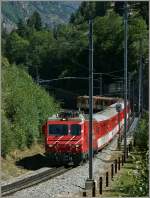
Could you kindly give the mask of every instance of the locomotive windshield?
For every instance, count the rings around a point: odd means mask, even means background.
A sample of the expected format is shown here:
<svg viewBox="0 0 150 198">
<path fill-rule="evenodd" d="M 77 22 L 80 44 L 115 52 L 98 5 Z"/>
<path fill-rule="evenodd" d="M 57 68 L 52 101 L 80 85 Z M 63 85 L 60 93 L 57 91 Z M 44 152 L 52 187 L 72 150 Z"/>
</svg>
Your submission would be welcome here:
<svg viewBox="0 0 150 198">
<path fill-rule="evenodd" d="M 55 135 L 59 136 L 64 135 L 68 135 L 68 125 L 57 124 L 53 125 L 55 124 L 51 125 L 48 125 L 48 131 L 49 135 Z"/>
<path fill-rule="evenodd" d="M 72 123 L 71 128 L 70 134 L 73 135 L 81 135 L 81 125 L 77 124 L 73 124 Z"/>
</svg>

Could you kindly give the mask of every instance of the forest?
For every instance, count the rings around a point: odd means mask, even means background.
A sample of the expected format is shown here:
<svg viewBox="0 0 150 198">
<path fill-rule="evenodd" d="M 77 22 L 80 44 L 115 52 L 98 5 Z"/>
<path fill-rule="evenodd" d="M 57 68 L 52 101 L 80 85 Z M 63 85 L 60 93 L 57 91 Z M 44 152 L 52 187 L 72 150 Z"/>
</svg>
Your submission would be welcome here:
<svg viewBox="0 0 150 198">
<path fill-rule="evenodd" d="M 2 155 L 4 156 L 14 149 L 23 149 L 30 146 L 36 141 L 41 143 L 42 139 L 41 127 L 46 118 L 61 109 L 60 103 L 55 101 L 55 94 L 51 91 L 60 88 L 78 95 L 88 95 L 88 81 L 63 80 L 44 85 L 40 84 L 40 80 L 50 80 L 56 78 L 61 78 L 69 76 L 84 77 L 88 77 L 89 73 L 88 66 L 88 43 L 88 26 L 89 12 L 93 18 L 94 55 L 94 71 L 106 74 L 113 71 L 118 71 L 116 79 L 104 74 L 103 81 L 106 87 L 105 94 L 109 93 L 107 87 L 111 83 L 124 76 L 123 75 L 124 31 L 123 8 L 122 2 L 93 2 L 89 4 L 88 2 L 82 2 L 78 10 L 72 14 L 69 23 L 57 25 L 53 28 L 43 26 L 39 12 L 34 12 L 24 23 L 21 19 L 18 23 L 18 27 L 9 34 L 3 28 L 2 33 L 2 123 Z M 138 79 L 138 75 L 140 55 L 142 54 L 143 68 L 143 86 L 145 86 L 144 99 L 148 98 L 148 2 L 130 2 L 128 10 L 128 72 L 136 72 L 136 79 Z M 94 94 L 99 94 L 98 89 L 94 89 Z M 95 87 L 100 85 L 95 83 Z"/>
</svg>

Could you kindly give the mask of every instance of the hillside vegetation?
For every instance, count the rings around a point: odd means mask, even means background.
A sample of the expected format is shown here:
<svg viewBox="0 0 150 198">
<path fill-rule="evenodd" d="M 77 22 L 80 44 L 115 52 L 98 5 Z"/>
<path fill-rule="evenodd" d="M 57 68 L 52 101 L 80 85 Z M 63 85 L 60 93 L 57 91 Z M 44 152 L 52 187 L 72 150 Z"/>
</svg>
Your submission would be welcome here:
<svg viewBox="0 0 150 198">
<path fill-rule="evenodd" d="M 59 106 L 55 101 L 53 97 L 50 96 L 45 92 L 46 91 L 34 83 L 31 77 L 26 72 L 26 71 L 21 68 L 15 67 L 17 66 L 13 64 L 9 64 L 6 58 L 3 58 L 2 61 L 2 146 L 1 144 L 2 152 L 2 156 L 4 156 L 14 149 L 24 149 L 25 147 L 29 147 L 35 142 L 41 142 L 43 137 L 41 129 L 42 125 L 47 118 L 54 113 L 58 112 Z"/>
</svg>

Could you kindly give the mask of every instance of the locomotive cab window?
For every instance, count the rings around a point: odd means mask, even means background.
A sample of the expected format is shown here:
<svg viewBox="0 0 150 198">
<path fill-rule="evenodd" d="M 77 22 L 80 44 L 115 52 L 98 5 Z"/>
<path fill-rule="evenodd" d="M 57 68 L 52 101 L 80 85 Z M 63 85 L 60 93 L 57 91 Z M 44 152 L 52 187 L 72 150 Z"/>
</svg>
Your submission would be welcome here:
<svg viewBox="0 0 150 198">
<path fill-rule="evenodd" d="M 59 136 L 64 135 L 68 135 L 68 125 L 57 124 L 53 125 L 55 124 L 51 125 L 48 125 L 48 131 L 49 135 L 54 135 Z"/>
<path fill-rule="evenodd" d="M 72 124 L 71 126 L 70 135 L 81 135 L 81 125 L 77 124 Z"/>
</svg>

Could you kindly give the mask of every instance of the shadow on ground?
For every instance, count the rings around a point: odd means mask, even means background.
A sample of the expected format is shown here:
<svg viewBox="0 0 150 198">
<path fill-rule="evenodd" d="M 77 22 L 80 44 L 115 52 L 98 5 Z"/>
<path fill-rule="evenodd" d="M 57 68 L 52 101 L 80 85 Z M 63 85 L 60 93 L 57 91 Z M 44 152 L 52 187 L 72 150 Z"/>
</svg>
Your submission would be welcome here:
<svg viewBox="0 0 150 198">
<path fill-rule="evenodd" d="M 32 170 L 37 170 L 41 168 L 48 167 L 52 167 L 56 166 L 55 167 L 59 165 L 57 164 L 51 163 L 50 160 L 48 160 L 45 156 L 40 154 L 37 154 L 35 155 L 23 158 L 20 160 L 16 161 L 16 165 L 19 167 L 21 167 L 25 169 Z"/>
</svg>

